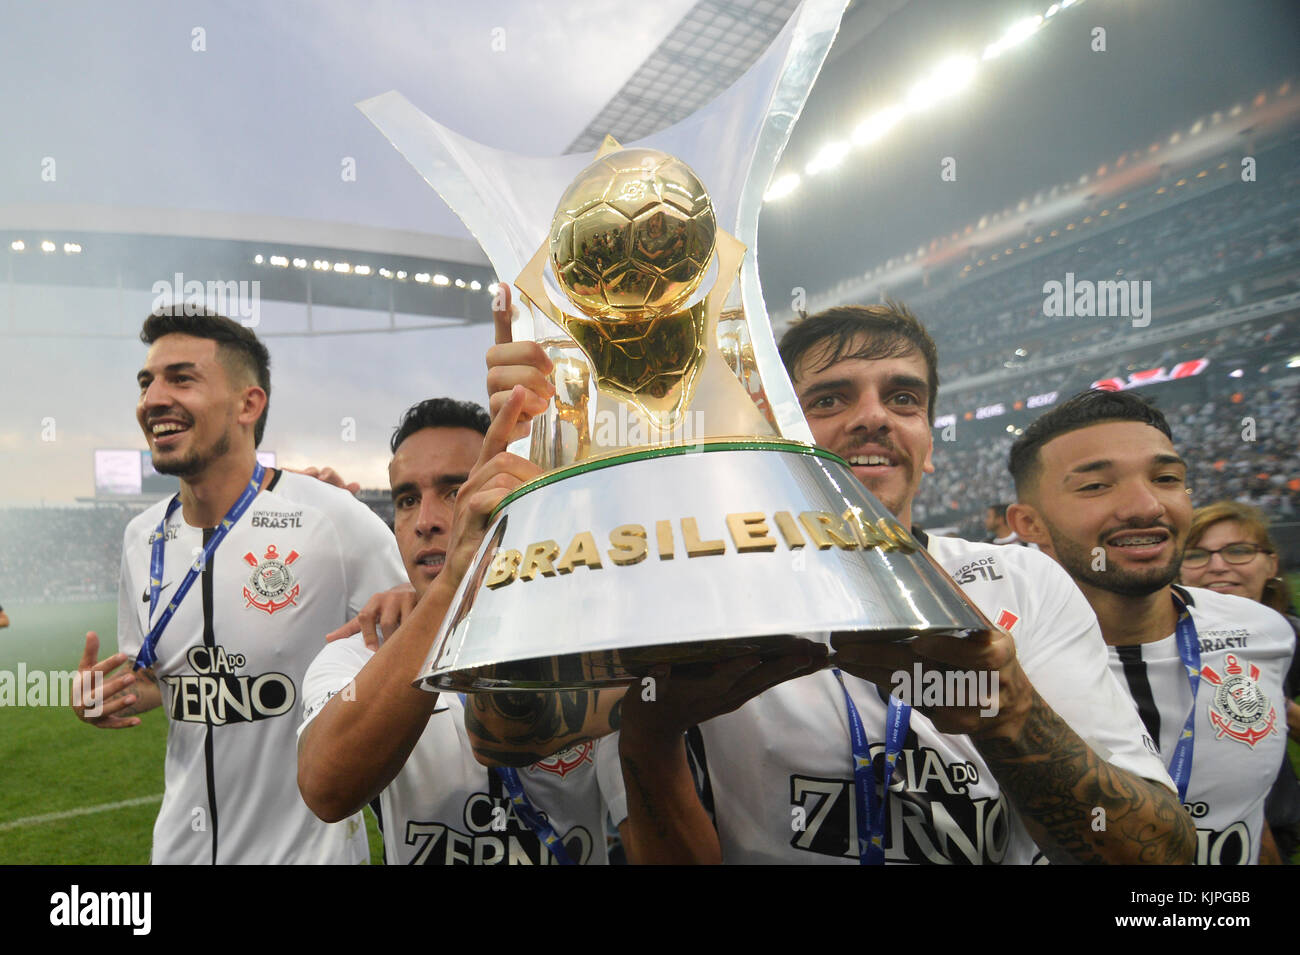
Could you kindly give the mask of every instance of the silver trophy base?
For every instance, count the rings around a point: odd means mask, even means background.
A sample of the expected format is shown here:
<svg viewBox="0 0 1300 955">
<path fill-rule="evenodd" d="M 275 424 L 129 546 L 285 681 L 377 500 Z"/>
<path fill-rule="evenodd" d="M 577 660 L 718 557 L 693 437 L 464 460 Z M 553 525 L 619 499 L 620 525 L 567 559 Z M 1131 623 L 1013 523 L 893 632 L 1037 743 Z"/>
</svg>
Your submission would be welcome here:
<svg viewBox="0 0 1300 955">
<path fill-rule="evenodd" d="M 854 634 L 865 640 L 898 640 L 924 633 L 972 634 L 992 626 L 912 536 L 864 489 L 843 460 L 821 449 L 789 440 L 749 438 L 645 449 L 588 461 L 541 477 L 504 500 L 416 684 L 432 691 L 574 690 L 618 686 L 641 680 L 654 666 L 710 664 L 738 656 L 770 654 L 792 646 L 795 634 Z"/>
</svg>

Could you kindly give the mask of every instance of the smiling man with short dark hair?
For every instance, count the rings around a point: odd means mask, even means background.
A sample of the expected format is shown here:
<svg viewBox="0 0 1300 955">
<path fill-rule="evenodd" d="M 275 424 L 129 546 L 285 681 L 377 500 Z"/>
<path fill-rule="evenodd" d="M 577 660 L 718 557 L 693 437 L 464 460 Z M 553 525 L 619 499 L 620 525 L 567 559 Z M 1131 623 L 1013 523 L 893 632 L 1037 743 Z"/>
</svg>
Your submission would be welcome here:
<svg viewBox="0 0 1300 955">
<path fill-rule="evenodd" d="M 328 633 L 358 613 L 371 594 L 404 582 L 397 548 L 383 521 L 350 494 L 307 476 L 262 467 L 256 456 L 268 405 L 269 354 L 251 331 L 224 317 L 178 306 L 149 316 L 140 336 L 150 347 L 136 378 L 139 389 L 137 416 L 157 470 L 180 477 L 180 493 L 143 511 L 125 529 L 118 608 L 118 654 L 98 662 L 98 635 L 88 634 L 80 670 L 105 673 L 103 708 L 75 706 L 78 717 L 102 729 L 139 726 L 139 714 L 162 705 L 169 719 L 163 800 L 154 829 L 152 862 L 181 864 L 361 862 L 368 852 L 361 816 L 330 826 L 313 816 L 299 794 L 292 771 L 303 676 Z M 112 675 L 125 662 L 135 662 L 135 671 Z"/>
<path fill-rule="evenodd" d="M 1019 498 L 1007 518 L 1024 539 L 1035 542 L 1067 570 L 1096 612 L 1113 672 L 1131 694 L 1151 738 L 1157 742 L 1197 832 L 1198 864 L 1253 864 L 1259 860 L 1264 804 L 1286 747 L 1285 700 L 1281 685 L 1293 651 L 1294 634 L 1283 617 L 1253 600 L 1199 588 L 1175 586 L 1193 514 L 1186 464 L 1175 448 L 1165 415 L 1138 394 L 1095 390 L 1081 393 L 1035 420 L 1012 446 L 1009 463 Z"/>
</svg>

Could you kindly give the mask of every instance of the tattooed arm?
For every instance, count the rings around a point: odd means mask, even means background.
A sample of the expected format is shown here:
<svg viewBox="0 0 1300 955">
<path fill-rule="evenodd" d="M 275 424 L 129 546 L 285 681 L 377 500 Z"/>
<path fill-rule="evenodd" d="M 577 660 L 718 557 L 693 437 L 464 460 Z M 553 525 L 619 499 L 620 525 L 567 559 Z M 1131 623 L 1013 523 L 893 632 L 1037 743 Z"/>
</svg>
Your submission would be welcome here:
<svg viewBox="0 0 1300 955">
<path fill-rule="evenodd" d="M 1175 794 L 1163 786 L 1111 765 L 1099 757 L 1032 688 L 1028 710 L 1016 731 L 1014 721 L 972 738 L 993 774 L 1025 822 L 1026 830 L 1053 863 L 1168 864 L 1191 863 L 1195 852 L 1195 829 Z"/>
<path fill-rule="evenodd" d="M 925 634 L 908 643 L 850 643 L 838 647 L 837 662 L 846 671 L 883 686 L 891 685 L 891 673 L 911 673 L 914 665 L 988 672 L 995 697 L 988 704 L 918 707 L 942 733 L 969 735 L 1041 850 L 1054 862 L 1082 862 L 1174 864 L 1193 861 L 1196 833 L 1173 790 L 1104 761 L 1039 694 L 1020 665 L 1012 636 L 998 629 L 992 633 L 963 638 Z"/>
<path fill-rule="evenodd" d="M 578 743 L 610 734 L 620 728 L 624 688 L 595 691 L 568 691 L 549 693 L 479 693 L 468 697 L 465 709 L 465 725 L 477 759 L 484 765 L 526 766 Z"/>
</svg>

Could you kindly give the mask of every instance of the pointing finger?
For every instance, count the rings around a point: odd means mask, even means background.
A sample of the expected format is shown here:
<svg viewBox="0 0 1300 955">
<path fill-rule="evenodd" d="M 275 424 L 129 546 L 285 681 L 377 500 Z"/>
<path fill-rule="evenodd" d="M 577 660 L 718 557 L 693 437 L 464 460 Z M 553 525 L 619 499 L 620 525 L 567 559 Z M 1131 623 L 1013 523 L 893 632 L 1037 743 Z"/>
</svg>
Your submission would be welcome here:
<svg viewBox="0 0 1300 955">
<path fill-rule="evenodd" d="M 485 435 L 477 466 L 481 466 L 506 449 L 519 419 L 527 394 L 527 389 L 517 385 L 512 390 L 509 397 L 498 415 L 494 418 Z"/>
<path fill-rule="evenodd" d="M 492 310 L 495 328 L 495 340 L 497 344 L 509 343 L 513 340 L 511 324 L 512 313 L 510 285 L 506 282 L 498 282 L 497 291 L 493 297 Z"/>
</svg>

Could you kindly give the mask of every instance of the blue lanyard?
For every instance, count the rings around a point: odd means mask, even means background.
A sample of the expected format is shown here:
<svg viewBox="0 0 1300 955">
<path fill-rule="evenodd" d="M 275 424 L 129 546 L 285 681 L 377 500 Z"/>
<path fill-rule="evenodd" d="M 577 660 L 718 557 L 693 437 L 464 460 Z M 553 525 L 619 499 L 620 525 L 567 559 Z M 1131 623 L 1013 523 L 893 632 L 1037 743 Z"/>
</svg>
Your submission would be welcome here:
<svg viewBox="0 0 1300 955">
<path fill-rule="evenodd" d="M 172 599 L 150 631 L 134 664 L 136 670 L 154 666 L 157 660 L 156 644 L 199 574 L 230 530 L 248 508 L 260 490 L 265 470 L 259 461 L 255 466 L 249 484 L 215 530 L 174 594 Z M 160 595 L 164 566 L 164 552 L 167 522 L 181 504 L 177 495 L 169 502 L 164 515 L 151 539 L 150 584 L 150 603 L 149 616 L 152 620 Z"/>
<path fill-rule="evenodd" d="M 886 742 L 883 792 L 878 800 L 870 750 L 863 723 L 846 687 L 840 670 L 834 667 L 833 672 L 842 689 L 847 709 L 853 762 L 857 839 L 860 865 L 880 865 L 884 863 L 884 840 L 890 784 L 909 729 L 912 707 L 890 695 L 885 723 Z"/>
<path fill-rule="evenodd" d="M 539 839 L 561 865 L 574 865 L 575 863 L 554 828 L 533 805 L 525 793 L 517 769 L 510 767 L 494 767 L 493 769 L 504 785 L 516 815 Z M 459 694 L 463 706 L 467 700 L 464 693 Z"/>
<path fill-rule="evenodd" d="M 1185 802 L 1192 766 L 1197 693 L 1199 685 L 1201 664 L 1198 635 L 1188 607 L 1176 592 L 1172 592 L 1174 604 L 1178 617 L 1175 634 L 1180 657 L 1188 677 L 1192 699 L 1192 703 L 1182 731 L 1168 766 L 1169 773 L 1177 788 L 1180 802 Z"/>
</svg>

